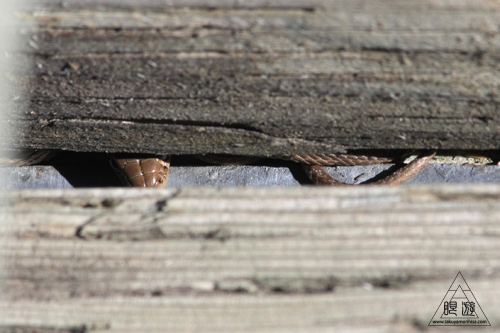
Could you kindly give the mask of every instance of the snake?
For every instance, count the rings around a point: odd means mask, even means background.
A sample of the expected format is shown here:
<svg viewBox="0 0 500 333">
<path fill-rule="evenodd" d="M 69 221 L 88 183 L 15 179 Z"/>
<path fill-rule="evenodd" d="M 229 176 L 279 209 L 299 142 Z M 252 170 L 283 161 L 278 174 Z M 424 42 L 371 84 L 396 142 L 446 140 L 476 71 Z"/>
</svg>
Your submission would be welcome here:
<svg viewBox="0 0 500 333">
<path fill-rule="evenodd" d="M 282 157 L 282 159 L 290 160 L 296 162 L 301 163 L 306 173 L 312 184 L 319 185 L 331 185 L 335 186 L 346 185 L 355 185 L 339 181 L 327 173 L 323 166 L 343 166 L 366 165 L 394 162 L 395 158 L 352 154 L 295 154 L 287 157 Z M 125 183 L 134 187 L 148 187 L 159 188 L 167 186 L 170 167 L 170 159 L 168 156 L 163 158 L 154 157 L 146 158 L 113 158 L 113 162 Z M 410 179 L 422 170 L 425 166 L 435 155 L 436 151 L 422 151 L 414 160 L 396 170 L 391 174 L 377 181 L 369 182 L 369 184 L 376 185 L 399 185 Z M 216 164 L 227 164 L 233 162 L 230 158 L 216 157 L 213 156 L 209 157 L 199 157 L 204 161 Z"/>
<path fill-rule="evenodd" d="M 307 176 L 313 185 L 328 185 L 332 186 L 355 185 L 340 181 L 328 174 L 323 166 L 342 166 L 369 165 L 394 162 L 397 158 L 390 156 L 373 156 L 361 154 L 296 154 L 279 158 L 301 163 Z M 111 163 L 125 184 L 133 187 L 162 188 L 167 186 L 171 162 L 170 156 L 154 157 L 130 157 L 112 154 Z M 376 181 L 369 181 L 362 184 L 377 185 L 399 185 L 410 179 L 420 172 L 435 155 L 436 151 L 421 151 L 414 160 L 402 166 L 383 178 Z M 15 157 L 10 159 L 8 164 L 22 166 L 37 164 L 51 158 L 56 152 L 48 150 L 18 152 Z M 199 155 L 199 159 L 212 164 L 249 164 L 257 159 L 252 157 L 239 157 L 219 155 Z"/>
</svg>

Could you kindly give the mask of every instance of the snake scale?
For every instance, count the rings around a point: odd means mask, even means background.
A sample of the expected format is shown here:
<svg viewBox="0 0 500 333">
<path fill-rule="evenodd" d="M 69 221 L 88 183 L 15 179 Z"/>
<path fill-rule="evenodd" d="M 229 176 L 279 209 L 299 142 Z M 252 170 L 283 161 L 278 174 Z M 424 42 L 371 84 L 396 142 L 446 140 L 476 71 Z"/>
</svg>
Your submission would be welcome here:
<svg viewBox="0 0 500 333">
<path fill-rule="evenodd" d="M 335 179 L 327 173 L 323 166 L 341 166 L 364 165 L 394 162 L 395 158 L 348 154 L 297 154 L 287 157 L 282 158 L 297 162 L 302 164 L 307 175 L 313 184 L 320 185 L 353 185 L 339 181 Z M 151 158 L 114 158 L 114 162 L 121 173 L 126 183 L 135 187 L 164 187 L 167 185 L 170 166 L 170 158 Z M 388 176 L 370 184 L 389 185 L 398 185 L 415 176 L 435 155 L 435 151 L 425 151 L 420 153 L 416 159 L 397 170 Z M 224 161 L 224 163 L 217 159 L 202 158 L 216 164 L 224 164 L 231 161 Z"/>
</svg>

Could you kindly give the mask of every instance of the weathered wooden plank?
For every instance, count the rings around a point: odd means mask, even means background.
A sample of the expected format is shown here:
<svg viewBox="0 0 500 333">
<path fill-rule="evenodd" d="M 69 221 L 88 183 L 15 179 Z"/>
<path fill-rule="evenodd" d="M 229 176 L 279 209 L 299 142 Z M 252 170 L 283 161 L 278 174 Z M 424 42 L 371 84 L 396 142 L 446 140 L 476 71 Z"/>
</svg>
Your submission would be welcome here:
<svg viewBox="0 0 500 333">
<path fill-rule="evenodd" d="M 61 10 L 95 9 L 106 10 L 119 8 L 125 11 L 137 11 L 138 9 L 155 10 L 166 10 L 176 8 L 187 8 L 214 9 L 218 8 L 229 9 L 241 9 L 245 10 L 252 9 L 298 9 L 302 8 L 307 11 L 328 8 L 355 10 L 395 10 L 399 11 L 413 10 L 417 11 L 433 9 L 450 10 L 494 10 L 499 8 L 498 4 L 495 0 L 477 2 L 466 0 L 442 1 L 412 1 L 400 0 L 396 1 L 378 0 L 373 0 L 368 2 L 345 0 L 331 0 L 327 1 L 317 0 L 256 0 L 244 1 L 222 0 L 171 0 L 167 1 L 159 0 L 144 0 L 140 2 L 133 0 L 91 0 L 83 2 L 76 0 L 27 0 L 22 3 L 36 9 L 45 8 Z"/>
<path fill-rule="evenodd" d="M 2 293 L 0 327 L 24 326 L 66 329 L 83 327 L 88 331 L 252 331 L 258 330 L 327 331 L 332 329 L 386 331 L 390 329 L 416 331 L 426 327 L 458 270 L 462 271 L 492 325 L 499 321 L 498 313 L 500 282 L 496 273 L 500 266 L 499 250 L 500 187 L 496 185 L 474 186 L 410 187 L 264 189 L 175 189 L 154 191 L 129 189 L 91 190 L 16 191 L 3 195 L 2 201 L 9 209 L 2 218 L 0 252 L 3 265 L 1 279 Z"/>
<path fill-rule="evenodd" d="M 405 149 L 409 148 L 470 149 L 498 149 L 500 129 L 498 88 L 499 8 L 495 2 L 460 1 L 452 3 L 444 1 L 365 2 L 361 1 L 289 2 L 276 1 L 220 2 L 177 2 L 147 1 L 133 4 L 108 0 L 103 2 L 72 2 L 43 1 L 20 17 L 26 25 L 20 34 L 28 39 L 18 50 L 21 66 L 11 73 L 10 79 L 29 96 L 28 101 L 21 99 L 9 123 L 18 125 L 20 137 L 2 137 L 2 144 L 22 148 L 47 148 L 86 151 L 188 154 L 219 153 L 246 155 L 280 156 L 298 152 L 336 152 L 351 149 Z"/>
<path fill-rule="evenodd" d="M 208 274 L 238 276 L 243 279 L 260 276 L 254 268 L 259 267 L 263 277 L 274 272 L 295 275 L 294 267 L 308 266 L 315 269 L 308 272 L 307 277 L 327 277 L 331 274 L 343 279 L 342 283 L 349 285 L 367 276 L 414 274 L 416 279 L 438 277 L 441 271 L 465 261 L 470 268 L 482 269 L 487 265 L 496 265 L 498 205 L 499 186 L 465 186 L 436 189 L 427 187 L 413 188 L 327 189 L 215 189 L 148 191 L 121 190 L 51 191 L 16 192 L 8 196 L 10 229 L 3 231 L 21 240 L 37 239 L 37 254 L 27 262 L 37 265 L 36 257 L 47 258 L 52 250 L 65 255 L 83 257 L 70 263 L 72 272 L 90 270 L 95 255 L 112 265 L 116 259 L 138 256 L 143 258 L 124 268 L 124 273 L 132 268 L 157 280 L 167 272 L 147 269 L 154 261 L 171 263 L 164 269 L 177 268 L 168 273 L 173 281 L 188 288 L 190 273 L 196 279 L 197 270 L 218 266 L 222 257 L 226 265 Z M 4 254 L 14 253 L 22 258 L 32 252 L 32 244 L 10 251 L 21 244 L 9 243 L 4 246 Z M 418 247 L 420 260 L 405 262 Z M 350 261 L 357 256 L 363 258 L 355 268 Z M 401 260 L 406 263 L 404 271 L 394 263 Z M 457 244 L 458 239 L 474 239 L 467 244 Z M 39 274 L 57 274 L 42 269 Z M 89 289 L 100 288 L 87 281 Z M 202 261 L 196 261 L 202 253 L 207 256 Z M 197 262 L 186 265 L 190 257 Z M 126 283 L 138 283 L 135 277 Z M 141 240 L 132 245 L 129 240 Z M 388 250 L 392 255 L 384 258 Z M 18 259 L 10 263 L 17 266 Z M 82 237 L 91 242 L 81 242 Z"/>
<path fill-rule="evenodd" d="M 432 281 L 416 284 L 406 289 L 391 289 L 385 290 L 364 288 L 339 290 L 332 294 L 284 295 L 257 296 L 244 294 L 208 296 L 201 294 L 190 297 L 154 297 L 144 298 L 132 297 L 125 299 L 116 298 L 112 299 L 92 298 L 67 300 L 55 302 L 33 302 L 19 301 L 12 304 L 1 301 L 0 308 L 5 316 L 3 322 L 11 326 L 24 325 L 63 328 L 86 332 L 251 332 L 259 331 L 264 332 L 286 331 L 293 332 L 329 332 L 333 331 L 352 332 L 384 332 L 391 331 L 420 332 L 424 329 L 430 332 L 442 332 L 443 328 L 427 327 L 430 320 L 451 282 L 452 277 L 449 281 Z M 494 325 L 500 320 L 495 310 L 499 305 L 497 291 L 500 285 L 497 280 L 493 281 L 481 278 L 469 278 L 468 281 L 490 322 Z M 461 327 L 460 332 L 478 332 L 476 327 Z M 44 318 L 43 322 L 38 318 Z"/>
<path fill-rule="evenodd" d="M 92 0 L 83 2 L 71 0 L 29 0 L 24 3 L 33 6 L 38 6 L 43 9 L 48 8 L 62 10 L 79 10 L 83 9 L 104 10 L 117 10 L 134 11 L 138 9 L 153 10 L 166 10 L 174 8 L 196 8 L 212 10 L 220 8 L 227 9 L 273 9 L 277 8 L 286 10 L 293 9 L 298 9 L 310 11 L 316 8 L 321 8 L 322 0 L 257 0 L 245 1 L 223 0 L 175 0 L 171 1 L 157 0 L 147 0 L 139 2 L 135 0 L 104 0 L 106 1 Z M 487 8 L 490 6 L 483 6 Z"/>
</svg>

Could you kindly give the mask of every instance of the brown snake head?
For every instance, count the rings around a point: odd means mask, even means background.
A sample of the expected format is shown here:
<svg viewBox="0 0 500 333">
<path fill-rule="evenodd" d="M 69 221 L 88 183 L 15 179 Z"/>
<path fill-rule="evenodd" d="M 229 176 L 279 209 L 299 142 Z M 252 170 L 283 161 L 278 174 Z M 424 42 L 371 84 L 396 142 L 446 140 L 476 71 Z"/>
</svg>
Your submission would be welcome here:
<svg viewBox="0 0 500 333">
<path fill-rule="evenodd" d="M 157 158 L 135 159 L 117 159 L 115 161 L 118 167 L 125 177 L 127 182 L 134 187 L 152 187 L 161 188 L 167 186 L 170 164 L 170 159 L 164 160 Z"/>
</svg>

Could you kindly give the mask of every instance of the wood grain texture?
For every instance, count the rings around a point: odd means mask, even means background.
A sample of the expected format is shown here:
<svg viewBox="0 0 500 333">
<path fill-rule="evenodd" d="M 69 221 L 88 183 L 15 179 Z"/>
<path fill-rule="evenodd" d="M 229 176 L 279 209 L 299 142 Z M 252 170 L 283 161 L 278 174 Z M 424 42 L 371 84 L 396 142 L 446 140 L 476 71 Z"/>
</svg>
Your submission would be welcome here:
<svg viewBox="0 0 500 333">
<path fill-rule="evenodd" d="M 2 216 L 0 251 L 3 266 L 1 278 L 2 290 L 0 327 L 24 326 L 65 330 L 81 328 L 87 331 L 173 331 L 177 332 L 212 331 L 330 331 L 334 329 L 346 331 L 418 331 L 426 327 L 457 272 L 461 271 L 493 327 L 500 321 L 497 309 L 500 305 L 499 252 L 500 187 L 496 185 L 470 186 L 412 187 L 262 189 L 254 188 L 137 190 L 133 189 L 57 190 L 14 191 L 3 195 L 4 205 L 10 208 Z"/>
<path fill-rule="evenodd" d="M 22 65 L 10 73 L 11 81 L 26 92 L 27 100 L 20 99 L 9 122 L 19 128 L 19 137 L 2 137 L 2 144 L 22 148 L 47 148 L 83 151 L 189 154 L 212 153 L 269 156 L 281 156 L 293 153 L 328 153 L 356 149 L 396 149 L 417 148 L 454 149 L 498 149 L 500 128 L 498 51 L 500 47 L 499 21 L 500 7 L 496 1 L 461 0 L 391 1 L 168 1 L 51 1 L 32 2 L 20 17 L 20 36 L 27 39 L 16 55 Z"/>
</svg>

